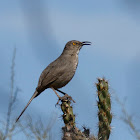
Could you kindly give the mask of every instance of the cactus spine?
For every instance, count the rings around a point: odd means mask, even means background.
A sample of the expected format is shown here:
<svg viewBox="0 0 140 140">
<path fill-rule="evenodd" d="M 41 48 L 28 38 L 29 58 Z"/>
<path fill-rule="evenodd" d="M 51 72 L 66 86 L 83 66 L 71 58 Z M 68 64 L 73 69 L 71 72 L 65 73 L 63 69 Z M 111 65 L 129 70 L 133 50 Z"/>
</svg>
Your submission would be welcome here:
<svg viewBox="0 0 140 140">
<path fill-rule="evenodd" d="M 61 109 L 63 112 L 63 118 L 64 122 L 67 127 L 69 126 L 74 127 L 75 125 L 75 115 L 73 113 L 73 109 L 71 105 L 69 104 L 71 104 L 70 100 L 69 100 L 65 99 L 67 100 L 62 100 Z"/>
<path fill-rule="evenodd" d="M 109 89 L 108 82 L 109 81 L 107 81 L 103 78 L 104 79 L 98 78 L 98 83 L 96 85 L 97 89 L 98 99 L 99 99 L 97 103 L 99 111 L 98 112 L 98 117 L 99 121 L 98 128 L 99 126 L 98 139 L 101 140 L 108 140 L 110 135 L 111 130 L 111 126 L 110 126 L 112 119 L 112 113 L 110 112 L 111 110 L 111 102 L 110 95 L 108 89 Z"/>
<path fill-rule="evenodd" d="M 85 128 L 84 126 L 84 132 L 81 131 L 76 127 L 75 122 L 75 115 L 73 113 L 73 109 L 71 105 L 71 101 L 72 97 L 71 99 L 66 95 L 64 95 L 61 100 L 61 109 L 63 113 L 63 120 L 65 124 L 65 125 L 63 128 L 62 126 L 63 134 L 62 140 L 95 140 L 95 137 L 93 136 L 88 135 L 90 134 L 90 130 Z"/>
</svg>

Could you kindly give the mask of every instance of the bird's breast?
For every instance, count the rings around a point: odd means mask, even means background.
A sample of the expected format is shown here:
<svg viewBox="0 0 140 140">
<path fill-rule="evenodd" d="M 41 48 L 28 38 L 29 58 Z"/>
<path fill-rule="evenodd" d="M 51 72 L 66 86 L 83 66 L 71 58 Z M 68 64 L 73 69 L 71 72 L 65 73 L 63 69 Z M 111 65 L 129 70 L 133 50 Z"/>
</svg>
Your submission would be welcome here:
<svg viewBox="0 0 140 140">
<path fill-rule="evenodd" d="M 56 79 L 54 83 L 51 84 L 51 86 L 57 89 L 58 88 L 60 88 L 64 86 L 68 83 L 69 83 L 69 82 L 73 77 L 75 73 L 78 63 L 78 55 L 76 54 L 74 55 L 68 55 L 64 57 L 61 57 L 61 61 L 59 63 L 59 69 L 55 68 L 58 70 L 56 71 L 60 71 L 59 74 L 60 75 L 56 75 Z"/>
<path fill-rule="evenodd" d="M 75 72 L 78 65 L 78 55 L 76 53 L 75 59 L 73 64 L 74 66 L 74 70 Z"/>
</svg>

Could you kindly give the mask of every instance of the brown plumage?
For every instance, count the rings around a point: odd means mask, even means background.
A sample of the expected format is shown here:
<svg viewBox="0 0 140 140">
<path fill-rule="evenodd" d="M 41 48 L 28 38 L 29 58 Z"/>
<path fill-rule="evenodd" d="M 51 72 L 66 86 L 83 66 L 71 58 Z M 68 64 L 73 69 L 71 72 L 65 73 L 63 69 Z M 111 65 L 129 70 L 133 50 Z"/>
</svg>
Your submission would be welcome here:
<svg viewBox="0 0 140 140">
<path fill-rule="evenodd" d="M 55 90 L 56 90 L 65 86 L 73 77 L 75 73 L 78 63 L 78 56 L 79 52 L 83 45 L 89 45 L 92 43 L 85 41 L 86 42 L 75 41 L 77 40 L 73 40 L 71 41 L 70 41 L 66 44 L 64 49 L 61 55 L 54 61 L 47 66 L 41 74 L 39 80 L 38 85 L 33 95 L 26 106 L 23 110 L 19 116 L 16 120 L 16 123 L 34 98 L 36 97 L 42 92 L 46 89 L 51 87 L 56 94 L 59 98 L 59 96 Z"/>
</svg>

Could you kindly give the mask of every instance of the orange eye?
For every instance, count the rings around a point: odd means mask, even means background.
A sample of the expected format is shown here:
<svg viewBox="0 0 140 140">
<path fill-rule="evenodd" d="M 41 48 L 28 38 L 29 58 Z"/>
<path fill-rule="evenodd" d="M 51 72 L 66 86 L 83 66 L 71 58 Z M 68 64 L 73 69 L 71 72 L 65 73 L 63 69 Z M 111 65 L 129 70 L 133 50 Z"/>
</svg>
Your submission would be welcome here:
<svg viewBox="0 0 140 140">
<path fill-rule="evenodd" d="M 76 45 L 76 43 L 73 43 L 73 45 Z"/>
</svg>

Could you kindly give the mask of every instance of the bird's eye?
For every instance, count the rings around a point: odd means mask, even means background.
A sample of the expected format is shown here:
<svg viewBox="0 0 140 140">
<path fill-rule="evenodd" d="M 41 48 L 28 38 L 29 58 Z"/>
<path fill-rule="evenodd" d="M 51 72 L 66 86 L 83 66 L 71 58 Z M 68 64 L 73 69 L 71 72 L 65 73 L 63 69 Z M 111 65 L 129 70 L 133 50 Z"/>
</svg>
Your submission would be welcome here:
<svg viewBox="0 0 140 140">
<path fill-rule="evenodd" d="M 73 43 L 73 45 L 76 45 L 76 43 Z"/>
</svg>

